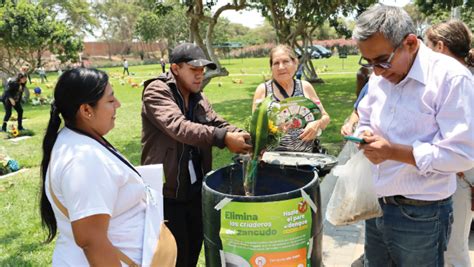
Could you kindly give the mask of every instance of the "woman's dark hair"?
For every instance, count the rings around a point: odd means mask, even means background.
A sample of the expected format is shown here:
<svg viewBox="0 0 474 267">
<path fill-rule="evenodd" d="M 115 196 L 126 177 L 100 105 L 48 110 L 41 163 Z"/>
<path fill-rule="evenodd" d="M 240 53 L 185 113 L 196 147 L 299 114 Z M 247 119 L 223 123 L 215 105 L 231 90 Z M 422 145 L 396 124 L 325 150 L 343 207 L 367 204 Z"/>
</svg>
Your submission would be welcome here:
<svg viewBox="0 0 474 267">
<path fill-rule="evenodd" d="M 472 34 L 468 27 L 461 21 L 452 19 L 446 22 L 441 23 L 434 25 L 426 31 L 425 35 L 432 44 L 435 45 L 440 41 L 446 46 L 453 55 L 460 59 L 464 59 L 468 58 L 470 49 L 471 49 Z M 468 61 L 466 63 L 470 64 Z"/>
<path fill-rule="evenodd" d="M 25 73 L 20 72 L 16 75 L 15 80 L 15 81 L 19 83 L 21 79 L 27 77 Z"/>
<path fill-rule="evenodd" d="M 94 107 L 97 102 L 104 94 L 108 81 L 108 75 L 104 72 L 96 69 L 76 68 L 64 72 L 59 78 L 54 90 L 54 101 L 51 105 L 50 118 L 46 132 L 43 141 L 43 156 L 41 164 L 41 186 L 40 209 L 42 224 L 48 231 L 46 242 L 51 242 L 55 237 L 57 230 L 57 224 L 51 204 L 47 198 L 46 193 L 46 174 L 50 161 L 52 150 L 56 140 L 61 123 L 60 114 L 64 120 L 65 125 L 74 127 L 76 122 L 76 115 L 79 109 L 82 104 L 88 104 Z"/>
</svg>

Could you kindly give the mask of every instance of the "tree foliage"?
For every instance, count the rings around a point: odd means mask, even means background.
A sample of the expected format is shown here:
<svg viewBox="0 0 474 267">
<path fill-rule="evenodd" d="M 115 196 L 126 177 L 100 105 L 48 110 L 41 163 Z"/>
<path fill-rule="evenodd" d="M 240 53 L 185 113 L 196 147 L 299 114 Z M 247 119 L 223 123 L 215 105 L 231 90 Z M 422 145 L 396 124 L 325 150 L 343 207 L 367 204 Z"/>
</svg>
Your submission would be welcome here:
<svg viewBox="0 0 474 267">
<path fill-rule="evenodd" d="M 317 81 L 317 75 L 308 54 L 306 53 L 308 45 L 312 44 L 312 39 L 315 32 L 323 26 L 325 22 L 329 22 L 329 25 L 335 29 L 340 34 L 349 37 L 351 33 L 349 29 L 339 19 L 340 16 L 347 16 L 354 12 L 360 13 L 365 10 L 368 6 L 377 1 L 368 0 L 364 1 L 348 0 L 317 1 L 309 0 L 256 0 L 251 2 L 252 6 L 259 9 L 263 15 L 271 22 L 276 32 L 278 43 L 286 44 L 294 48 L 298 48 L 302 51 L 304 51 L 302 59 L 306 69 L 305 73 L 308 79 L 312 81 Z"/>
<path fill-rule="evenodd" d="M 416 0 L 415 4 L 420 12 L 425 16 L 429 24 L 434 24 L 449 20 L 451 18 L 453 9 L 457 7 L 460 9 L 460 20 L 467 24 L 471 31 L 474 31 L 474 0 L 463 1 L 465 0 L 456 0 L 448 1 L 436 0 L 426 1 Z"/>
<path fill-rule="evenodd" d="M 94 7 L 86 0 L 41 0 L 39 3 L 42 7 L 48 10 L 57 14 L 61 14 L 64 16 L 61 20 L 76 29 L 79 29 L 83 33 L 92 33 L 93 27 L 97 26 L 98 21 L 93 15 L 92 8 Z"/>
<path fill-rule="evenodd" d="M 169 50 L 170 50 L 174 47 L 179 43 L 188 40 L 189 36 L 189 19 L 186 14 L 187 10 L 185 6 L 181 5 L 178 0 L 168 0 L 161 3 L 154 4 L 153 11 L 158 17 L 157 25 L 158 33 L 157 37 L 161 40 L 165 42 Z"/>
<path fill-rule="evenodd" d="M 128 53 L 132 42 L 135 36 L 134 31 L 136 22 L 143 9 L 140 5 L 140 0 L 104 0 L 102 1 L 96 1 L 94 8 L 94 16 L 97 18 L 98 22 L 99 37 L 103 40 L 110 46 L 111 42 L 118 41 L 125 43 L 122 53 Z M 109 57 L 111 56 L 109 48 Z"/>
<path fill-rule="evenodd" d="M 149 42 L 157 40 L 159 38 L 160 30 L 160 18 L 155 13 L 148 11 L 144 11 L 146 12 L 141 13 L 138 18 L 135 27 L 135 33 L 139 38 L 145 42 Z"/>
<path fill-rule="evenodd" d="M 56 19 L 53 13 L 39 5 L 32 4 L 26 1 L 18 1 L 18 3 L 12 2 L 8 2 L 0 7 L 1 22 L 0 23 L 0 43 L 2 48 L 0 52 L 1 61 L 0 70 L 10 74 L 14 73 L 24 62 L 28 63 L 32 66 L 38 67 L 44 65 L 42 56 L 46 50 L 58 55 L 61 61 L 73 60 L 77 60 L 78 56 L 78 52 L 82 50 L 82 42 L 71 27 L 63 22 Z"/>
</svg>

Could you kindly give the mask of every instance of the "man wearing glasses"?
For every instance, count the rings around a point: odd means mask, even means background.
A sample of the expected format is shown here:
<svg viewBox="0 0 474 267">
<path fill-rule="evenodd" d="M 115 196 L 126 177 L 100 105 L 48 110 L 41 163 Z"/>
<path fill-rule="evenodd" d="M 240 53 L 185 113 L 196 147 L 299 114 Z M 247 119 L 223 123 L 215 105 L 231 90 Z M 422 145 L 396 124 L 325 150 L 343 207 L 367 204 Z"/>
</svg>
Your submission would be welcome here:
<svg viewBox="0 0 474 267">
<path fill-rule="evenodd" d="M 366 221 L 365 266 L 444 266 L 443 256 L 449 237 L 451 224 L 453 220 L 451 196 L 456 188 L 455 173 L 472 168 L 474 164 L 474 119 L 472 110 L 474 105 L 474 83 L 471 73 L 457 61 L 433 52 L 417 39 L 413 22 L 403 8 L 375 5 L 359 16 L 353 34 L 362 55 L 359 65 L 373 68 L 374 75 L 369 80 L 369 92 L 359 105 L 360 124 L 355 134 L 364 138 L 367 143 L 360 146 L 366 156 L 373 164 L 374 184 L 384 216 Z"/>
</svg>

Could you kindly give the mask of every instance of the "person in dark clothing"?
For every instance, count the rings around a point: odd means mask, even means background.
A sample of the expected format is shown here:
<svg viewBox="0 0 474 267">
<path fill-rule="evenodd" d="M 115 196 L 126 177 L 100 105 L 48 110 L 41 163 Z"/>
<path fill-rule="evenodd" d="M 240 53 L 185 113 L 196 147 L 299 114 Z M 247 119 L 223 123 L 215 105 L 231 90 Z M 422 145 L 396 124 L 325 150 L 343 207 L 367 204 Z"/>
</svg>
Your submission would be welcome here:
<svg viewBox="0 0 474 267">
<path fill-rule="evenodd" d="M 5 111 L 5 115 L 3 121 L 1 131 L 7 131 L 7 123 L 10 118 L 12 114 L 12 107 L 17 111 L 18 118 L 17 123 L 18 121 L 18 130 L 23 130 L 22 122 L 23 114 L 23 110 L 21 105 L 22 95 L 25 89 L 27 80 L 27 76 L 23 73 L 19 73 L 16 77 L 8 82 L 7 87 L 2 97 L 2 102 L 4 106 Z"/>
<path fill-rule="evenodd" d="M 164 59 L 162 57 L 160 60 L 160 64 L 162 68 L 162 73 L 165 73 L 166 71 L 165 66 L 166 68 L 166 63 Z"/>
<path fill-rule="evenodd" d="M 204 52 L 198 46 L 188 43 L 183 43 L 174 48 L 170 56 L 170 66 L 169 71 L 155 78 L 145 82 L 142 97 L 142 152 L 141 161 L 142 165 L 163 164 L 165 181 L 163 185 L 164 209 L 164 216 L 168 226 L 175 237 L 178 249 L 178 253 L 176 266 L 181 267 L 196 266 L 202 245 L 203 239 L 202 205 L 201 198 L 202 181 L 205 174 L 212 169 L 212 147 L 226 148 L 235 153 L 245 153 L 251 151 L 251 146 L 246 143 L 250 138 L 249 134 L 231 125 L 226 121 L 218 116 L 203 93 L 201 88 L 203 81 L 205 68 L 216 69 L 216 64 L 206 59 Z"/>
</svg>

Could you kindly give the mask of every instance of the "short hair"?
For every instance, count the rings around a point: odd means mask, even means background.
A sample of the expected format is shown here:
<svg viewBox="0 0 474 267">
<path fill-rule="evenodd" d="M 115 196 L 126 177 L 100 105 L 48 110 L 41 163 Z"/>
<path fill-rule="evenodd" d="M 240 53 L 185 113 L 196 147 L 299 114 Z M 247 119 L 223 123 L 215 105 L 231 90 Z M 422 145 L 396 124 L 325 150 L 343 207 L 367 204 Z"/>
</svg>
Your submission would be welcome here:
<svg viewBox="0 0 474 267">
<path fill-rule="evenodd" d="M 356 22 L 352 35 L 353 39 L 357 41 L 365 41 L 377 33 L 381 33 L 391 44 L 394 48 L 401 44 L 404 38 L 409 34 L 416 34 L 416 29 L 412 20 L 406 11 L 399 7 L 389 6 L 378 4 L 368 9 L 359 16 Z"/>
<path fill-rule="evenodd" d="M 444 45 L 448 48 L 451 53 L 457 57 L 462 58 L 466 58 L 469 54 L 471 47 L 472 38 L 472 34 L 468 27 L 461 21 L 453 19 L 442 23 L 436 24 L 426 30 L 425 35 L 428 40 L 433 44 L 435 44 L 442 40 Z"/>
<path fill-rule="evenodd" d="M 274 53 L 280 50 L 284 52 L 291 58 L 293 62 L 298 62 L 297 57 L 295 53 L 291 47 L 287 45 L 280 44 L 272 48 L 269 54 L 270 62 L 270 68 L 273 64 L 273 57 Z"/>
</svg>

